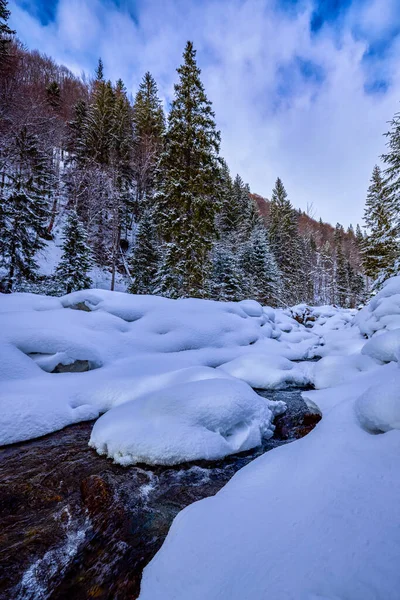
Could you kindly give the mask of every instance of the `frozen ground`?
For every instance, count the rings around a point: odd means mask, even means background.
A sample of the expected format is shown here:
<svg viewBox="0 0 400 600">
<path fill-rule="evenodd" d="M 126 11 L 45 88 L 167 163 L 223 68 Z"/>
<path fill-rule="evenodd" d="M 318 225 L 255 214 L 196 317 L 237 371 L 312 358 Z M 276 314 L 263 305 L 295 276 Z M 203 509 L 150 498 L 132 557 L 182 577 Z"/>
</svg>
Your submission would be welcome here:
<svg viewBox="0 0 400 600">
<path fill-rule="evenodd" d="M 74 422 L 98 417 L 89 444 L 118 463 L 174 464 L 199 458 L 214 459 L 256 446 L 273 432 L 273 418 L 284 406 L 259 397 L 251 387 L 268 390 L 303 386 L 305 401 L 321 410 L 324 418 L 312 433 L 296 442 L 269 452 L 240 471 L 216 496 L 189 506 L 175 520 L 165 543 L 143 574 L 142 600 L 250 599 L 337 600 L 397 600 L 400 583 L 400 473 L 398 462 L 400 447 L 400 373 L 398 364 L 400 345 L 400 278 L 393 278 L 367 307 L 358 312 L 330 307 L 311 308 L 303 305 L 286 310 L 275 310 L 252 301 L 225 303 L 193 299 L 175 300 L 90 289 L 55 299 L 28 294 L 0 295 L 0 443 L 6 444 L 39 436 Z"/>
<path fill-rule="evenodd" d="M 267 598 L 274 600 L 398 600 L 400 585 L 400 430 L 400 373 L 398 363 L 400 344 L 400 277 L 391 279 L 370 304 L 355 316 L 332 309 L 313 311 L 312 332 L 320 336 L 320 341 L 311 352 L 324 358 L 314 365 L 313 379 L 316 389 L 303 392 L 305 401 L 320 408 L 324 417 L 316 428 L 305 438 L 261 456 L 239 472 L 217 495 L 189 506 L 177 516 L 162 548 L 144 571 L 140 600 L 201 600 L 260 600 Z M 296 307 L 298 317 L 305 308 Z"/>
</svg>

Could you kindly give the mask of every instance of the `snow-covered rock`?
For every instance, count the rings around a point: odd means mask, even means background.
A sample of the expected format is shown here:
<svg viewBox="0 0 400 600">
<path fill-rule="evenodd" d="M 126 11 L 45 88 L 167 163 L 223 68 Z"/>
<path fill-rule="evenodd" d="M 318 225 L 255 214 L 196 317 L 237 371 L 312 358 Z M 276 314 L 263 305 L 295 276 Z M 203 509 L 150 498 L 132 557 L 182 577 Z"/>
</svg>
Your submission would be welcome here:
<svg viewBox="0 0 400 600">
<path fill-rule="evenodd" d="M 355 322 L 364 335 L 370 337 L 376 332 L 380 330 L 394 330 L 400 328 L 400 276 L 396 276 L 386 281 L 382 288 L 370 302 L 355 316 Z"/>
<path fill-rule="evenodd" d="M 384 362 L 398 361 L 400 352 L 400 329 L 396 329 L 389 331 L 384 331 L 379 336 L 379 332 L 369 340 L 362 348 L 362 354 L 376 359 L 377 360 Z"/>
<path fill-rule="evenodd" d="M 259 353 L 250 353 L 241 356 L 220 366 L 219 369 L 230 375 L 247 383 L 253 388 L 264 389 L 282 389 L 293 386 L 304 387 L 310 383 L 303 369 L 283 356 Z"/>
<path fill-rule="evenodd" d="M 400 429 L 400 370 L 397 370 L 392 376 L 368 388 L 358 399 L 355 406 L 357 416 L 361 424 L 365 429 L 374 433 L 378 433 L 387 432 L 393 429 Z"/>
<path fill-rule="evenodd" d="M 304 438 L 263 455 L 239 471 L 217 495 L 192 504 L 177 516 L 161 549 L 144 570 L 140 600 L 223 600 L 258 600 L 265 598 L 284 600 L 336 599 L 367 600 L 397 600 L 400 583 L 399 557 L 400 553 L 400 475 L 398 463 L 400 452 L 400 430 L 393 429 L 381 435 L 373 435 L 358 421 L 361 413 L 383 430 L 398 425 L 398 396 L 394 387 L 386 408 L 377 412 L 379 390 L 385 380 L 399 370 L 393 364 L 381 367 L 381 386 L 376 388 L 372 402 L 355 403 L 359 390 L 377 380 L 377 372 L 360 374 L 357 381 L 326 390 L 306 392 L 323 410 L 323 419 L 314 430 Z"/>
<path fill-rule="evenodd" d="M 234 379 L 225 379 L 222 373 L 214 370 L 214 379 L 205 379 L 162 389 L 112 409 L 97 420 L 92 432 L 90 443 L 100 454 L 105 454 L 121 465 L 139 463 L 172 465 L 197 459 L 216 460 L 233 453 L 248 450 L 261 444 L 263 438 L 272 437 L 274 428 L 272 422 L 273 416 L 286 410 L 283 402 L 272 402 L 260 397 L 248 385 Z"/>
</svg>

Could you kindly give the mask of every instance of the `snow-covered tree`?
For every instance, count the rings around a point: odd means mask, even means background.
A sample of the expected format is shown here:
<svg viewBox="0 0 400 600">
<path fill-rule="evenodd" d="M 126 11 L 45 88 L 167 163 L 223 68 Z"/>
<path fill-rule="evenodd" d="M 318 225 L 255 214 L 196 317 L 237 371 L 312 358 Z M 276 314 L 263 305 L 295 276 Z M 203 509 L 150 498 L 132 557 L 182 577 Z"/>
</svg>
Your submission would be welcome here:
<svg viewBox="0 0 400 600">
<path fill-rule="evenodd" d="M 0 0 L 0 65 L 7 58 L 10 40 L 10 37 L 15 33 L 8 25 L 8 21 L 10 13 L 7 0 Z"/>
<path fill-rule="evenodd" d="M 160 261 L 160 253 L 157 241 L 156 230 L 151 212 L 148 210 L 143 215 L 140 221 L 136 237 L 135 246 L 130 262 L 130 273 L 132 277 L 132 282 L 128 291 L 137 294 L 153 294 L 157 288 L 157 274 Z"/>
<path fill-rule="evenodd" d="M 75 210 L 70 210 L 63 232 L 63 242 L 61 259 L 56 270 L 56 277 L 62 287 L 69 293 L 90 287 L 92 283 L 88 273 L 92 265 L 91 256 L 91 252 L 87 243 L 87 236 L 84 227 Z"/>
<path fill-rule="evenodd" d="M 298 232 L 297 217 L 280 178 L 277 178 L 272 194 L 270 208 L 269 236 L 271 247 L 282 275 L 283 296 L 283 300 L 290 304 L 294 304 L 302 300 L 301 288 L 301 252 Z"/>
<path fill-rule="evenodd" d="M 157 215 L 160 234 L 168 245 L 167 257 L 174 256 L 174 270 L 179 273 L 179 278 L 173 278 L 174 283 L 180 287 L 169 292 L 174 295 L 206 297 L 211 269 L 210 252 L 217 235 L 216 231 L 215 218 L 220 206 L 220 165 L 218 157 L 220 137 L 215 125 L 214 114 L 205 93 L 200 77 L 200 70 L 196 64 L 195 53 L 192 42 L 188 42 L 185 49 L 183 65 L 178 69 L 179 81 L 175 86 L 175 94 L 168 120 L 168 130 L 158 172 L 159 180 L 159 189 L 157 195 Z"/>
<path fill-rule="evenodd" d="M 34 280 L 36 276 L 38 267 L 35 258 L 35 254 L 44 244 L 43 240 L 46 235 L 45 226 L 49 215 L 48 208 L 48 199 L 51 189 L 51 163 L 48 156 L 40 147 L 37 137 L 29 133 L 25 127 L 14 137 L 10 154 L 10 161 L 2 175 L 3 184 L 1 188 L 0 240 L 0 259 L 5 275 L 3 285 L 4 291 L 11 292 L 20 280 Z"/>
<path fill-rule="evenodd" d="M 241 252 L 241 263 L 247 295 L 263 304 L 275 306 L 279 303 L 281 291 L 280 284 L 280 273 L 275 258 L 270 249 L 266 228 L 261 225 L 254 229 L 248 241 L 243 246 Z"/>
<path fill-rule="evenodd" d="M 221 244 L 217 244 L 213 251 L 212 260 L 212 267 L 213 265 L 210 289 L 211 297 L 217 300 L 230 301 L 239 301 L 245 297 L 243 290 L 244 286 L 242 277 L 243 277 L 239 264 L 238 259 L 232 251 Z"/>
<path fill-rule="evenodd" d="M 137 220 L 144 209 L 142 206 L 146 199 L 150 200 L 154 192 L 156 168 L 161 154 L 165 129 L 165 117 L 161 102 L 158 96 L 157 84 L 151 74 L 147 72 L 140 83 L 133 107 L 133 167 L 136 191 L 135 196 L 134 215 Z"/>
<path fill-rule="evenodd" d="M 396 258 L 399 256 L 398 229 L 396 222 L 396 207 L 394 194 L 391 190 L 394 186 L 384 180 L 379 166 L 374 166 L 371 181 L 367 196 L 364 217 L 367 233 L 362 242 L 362 259 L 365 272 L 368 277 L 375 279 L 379 276 L 383 280 L 392 275 Z"/>
</svg>

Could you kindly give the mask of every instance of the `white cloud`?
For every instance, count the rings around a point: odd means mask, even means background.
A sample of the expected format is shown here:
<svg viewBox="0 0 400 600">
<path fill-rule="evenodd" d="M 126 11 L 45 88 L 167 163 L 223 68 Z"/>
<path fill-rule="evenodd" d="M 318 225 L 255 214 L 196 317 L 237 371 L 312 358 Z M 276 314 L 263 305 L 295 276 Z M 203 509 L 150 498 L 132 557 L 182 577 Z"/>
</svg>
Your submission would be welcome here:
<svg viewBox="0 0 400 600">
<path fill-rule="evenodd" d="M 395 42 L 382 65 L 377 58 L 373 67 L 392 81 L 386 94 L 367 94 L 363 86 L 373 73 L 363 59 L 367 46 L 366 41 L 351 34 L 351 26 L 357 23 L 361 29 L 373 29 L 374 39 L 393 25 L 393 0 L 381 12 L 379 0 L 363 2 L 349 12 L 346 26 L 340 31 L 326 26 L 316 35 L 310 34 L 311 5 L 304 4 L 301 11 L 288 13 L 278 9 L 274 1 L 262 0 L 198 1 L 192 0 L 144 0 L 137 2 L 135 20 L 130 16 L 128 10 L 100 0 L 60 0 L 54 23 L 43 27 L 16 4 L 12 2 L 13 24 L 24 42 L 45 52 L 76 71 L 92 70 L 99 55 L 103 57 L 107 75 L 115 79 L 121 76 L 133 94 L 144 72 L 149 69 L 158 81 L 161 93 L 166 99 L 170 98 L 185 41 L 191 38 L 195 43 L 207 93 L 213 103 L 223 140 L 222 151 L 234 173 L 239 172 L 257 193 L 269 196 L 277 175 L 283 179 L 293 204 L 304 209 L 312 202 L 323 220 L 347 223 L 360 221 L 371 171 L 384 149 L 384 134 L 400 100 L 399 44 Z M 303 79 L 295 63 L 299 57 L 322 68 L 325 78 L 321 86 L 311 79 Z"/>
</svg>

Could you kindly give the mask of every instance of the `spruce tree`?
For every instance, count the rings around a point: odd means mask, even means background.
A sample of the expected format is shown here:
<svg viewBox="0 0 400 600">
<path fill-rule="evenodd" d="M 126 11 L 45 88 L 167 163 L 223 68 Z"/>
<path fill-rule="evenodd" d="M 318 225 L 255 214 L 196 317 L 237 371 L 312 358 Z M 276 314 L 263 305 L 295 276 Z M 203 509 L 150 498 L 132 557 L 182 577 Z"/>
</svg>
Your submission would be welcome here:
<svg viewBox="0 0 400 600">
<path fill-rule="evenodd" d="M 14 139 L 11 151 L 13 159 L 9 169 L 2 174 L 4 181 L 2 192 L 2 206 L 0 222 L 1 229 L 0 233 L 2 254 L 1 265 L 6 273 L 3 285 L 5 291 L 10 292 L 14 289 L 15 284 L 23 280 L 33 281 L 36 277 L 38 266 L 35 259 L 35 253 L 43 247 L 46 234 L 45 227 L 49 215 L 48 208 L 48 198 L 51 191 L 51 165 L 49 157 L 39 146 L 38 138 L 23 128 Z"/>
<path fill-rule="evenodd" d="M 8 27 L 8 20 L 10 16 L 10 12 L 8 8 L 8 4 L 7 0 L 0 0 L 0 65 L 5 61 L 8 55 L 9 44 L 11 36 L 16 33 Z"/>
<path fill-rule="evenodd" d="M 157 288 L 157 283 L 156 279 L 160 260 L 160 255 L 156 237 L 156 231 L 152 215 L 150 211 L 146 211 L 143 215 L 138 228 L 134 251 L 130 263 L 130 272 L 133 279 L 128 291 L 135 294 L 153 294 Z"/>
<path fill-rule="evenodd" d="M 93 97 L 89 107 L 85 121 L 85 128 L 84 135 L 86 155 L 91 158 L 97 163 L 104 166 L 109 164 L 112 145 L 114 118 L 114 106 L 115 98 L 113 89 L 110 81 L 106 82 L 98 77 L 94 83 Z"/>
<path fill-rule="evenodd" d="M 246 297 L 243 293 L 244 286 L 243 279 L 243 275 L 239 266 L 237 257 L 230 249 L 221 244 L 217 244 L 213 251 L 212 262 L 212 273 L 210 294 L 213 299 L 223 301 L 238 301 Z"/>
<path fill-rule="evenodd" d="M 335 302 L 343 307 L 348 307 L 349 301 L 349 277 L 348 262 L 345 257 L 343 245 L 344 230 L 341 224 L 337 223 L 334 234 L 335 246 Z"/>
<path fill-rule="evenodd" d="M 134 210 L 135 218 L 139 218 L 145 201 L 150 200 L 154 192 L 156 168 L 161 154 L 165 129 L 165 118 L 161 102 L 158 96 L 157 83 L 148 71 L 143 78 L 136 95 L 133 107 L 133 165 L 136 193 Z"/>
<path fill-rule="evenodd" d="M 56 277 L 62 287 L 69 293 L 90 287 L 92 282 L 88 274 L 92 264 L 91 259 L 91 253 L 88 245 L 86 232 L 75 210 L 70 210 L 63 232 L 63 251 L 61 259 L 56 271 Z"/>
<path fill-rule="evenodd" d="M 248 242 L 243 245 L 241 263 L 243 271 L 243 277 L 247 284 L 247 295 L 261 303 L 276 306 L 279 302 L 281 290 L 280 289 L 280 273 L 275 258 L 270 249 L 266 229 L 261 225 L 254 229 Z"/>
<path fill-rule="evenodd" d="M 216 129 L 211 103 L 207 99 L 200 77 L 200 71 L 195 60 L 195 51 L 192 43 L 188 42 L 185 49 L 183 65 L 178 69 L 179 81 L 175 86 L 175 96 L 170 111 L 164 151 L 161 156 L 159 172 L 160 183 L 157 198 L 157 211 L 160 233 L 169 246 L 166 254 L 169 263 L 174 255 L 174 271 L 180 275 L 172 279 L 179 288 L 170 291 L 173 295 L 204 297 L 207 293 L 211 268 L 210 253 L 216 234 L 215 218 L 219 209 L 220 191 L 220 165 L 218 157 L 220 136 Z"/>
<path fill-rule="evenodd" d="M 301 287 L 303 283 L 301 280 L 301 253 L 297 222 L 297 215 L 292 206 L 282 182 L 280 178 L 277 178 L 272 194 L 270 205 L 269 232 L 269 236 L 271 247 L 282 275 L 283 293 L 283 300 L 289 304 L 294 304 L 303 300 L 301 292 Z"/>
<path fill-rule="evenodd" d="M 368 231 L 362 243 L 362 259 L 365 272 L 368 277 L 375 279 L 380 275 L 384 279 L 392 274 L 395 261 L 399 253 L 399 246 L 397 241 L 398 229 L 395 225 L 395 218 L 396 214 L 394 196 L 390 190 L 391 186 L 386 184 L 383 178 L 379 166 L 374 166 L 371 181 L 368 191 L 364 215 L 364 220 Z"/>
</svg>

